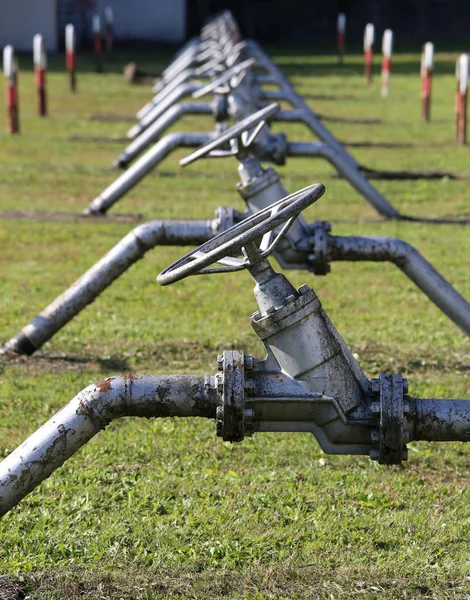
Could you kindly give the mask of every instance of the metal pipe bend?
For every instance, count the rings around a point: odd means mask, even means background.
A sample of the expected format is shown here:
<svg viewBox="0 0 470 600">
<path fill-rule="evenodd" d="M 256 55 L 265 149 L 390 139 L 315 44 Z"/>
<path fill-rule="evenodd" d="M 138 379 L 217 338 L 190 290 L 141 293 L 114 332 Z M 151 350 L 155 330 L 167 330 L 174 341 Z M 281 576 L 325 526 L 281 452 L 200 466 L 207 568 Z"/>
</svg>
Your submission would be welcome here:
<svg viewBox="0 0 470 600">
<path fill-rule="evenodd" d="M 104 379 L 87 387 L 0 463 L 0 517 L 6 513 L 93 437 L 114 419 L 127 416 L 152 417 L 196 417 L 215 418 L 217 399 L 214 382 L 212 376 L 196 375 L 165 375 L 155 376 L 121 375 Z"/>
</svg>

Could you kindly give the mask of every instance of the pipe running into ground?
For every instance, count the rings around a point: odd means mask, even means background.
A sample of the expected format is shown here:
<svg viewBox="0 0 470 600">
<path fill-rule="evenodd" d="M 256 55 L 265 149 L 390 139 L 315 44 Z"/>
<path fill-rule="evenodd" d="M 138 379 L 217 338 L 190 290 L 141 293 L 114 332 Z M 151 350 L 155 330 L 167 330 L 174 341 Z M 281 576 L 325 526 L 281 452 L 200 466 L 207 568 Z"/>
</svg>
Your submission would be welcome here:
<svg viewBox="0 0 470 600">
<path fill-rule="evenodd" d="M 158 246 L 185 245 L 199 245 L 215 236 L 221 230 L 221 219 L 203 221 L 154 221 L 138 226 L 128 234 L 103 257 L 68 288 L 17 334 L 0 348 L 0 354 L 10 352 L 31 355 L 50 339 L 58 331 L 93 301 L 123 273 L 139 260 L 150 250 Z"/>
<path fill-rule="evenodd" d="M 114 419 L 130 416 L 147 417 L 194 417 L 215 418 L 218 398 L 213 375 L 176 375 L 148 376 L 121 375 L 96 382 L 83 390 L 62 409 L 0 463 L 0 516 L 4 515 L 94 436 Z"/>
<path fill-rule="evenodd" d="M 196 115 L 201 114 L 205 115 L 212 114 L 212 105 L 209 103 L 202 103 L 190 102 L 175 105 L 170 108 L 131 143 L 127 147 L 113 163 L 113 167 L 125 168 L 140 154 L 141 154 L 150 143 L 154 142 L 176 121 L 181 117 L 187 114 Z"/>
<path fill-rule="evenodd" d="M 137 184 L 168 155 L 174 150 L 179 147 L 185 147 L 196 148 L 212 140 L 212 134 L 202 133 L 180 132 L 176 132 L 165 136 L 135 162 L 131 166 L 128 170 L 119 177 L 109 186 L 99 196 L 93 200 L 87 209 L 84 210 L 85 214 L 101 214 L 106 213 L 108 209 Z"/>
<path fill-rule="evenodd" d="M 131 139 L 135 139 L 157 119 L 163 115 L 168 109 L 184 97 L 189 96 L 194 92 L 204 87 L 200 84 L 186 83 L 173 90 L 165 99 L 151 110 L 134 126 L 127 132 L 127 137 Z"/>
<path fill-rule="evenodd" d="M 370 204 L 381 214 L 389 218 L 401 218 L 400 214 L 364 176 L 350 161 L 344 159 L 344 153 L 339 153 L 332 147 L 326 143 L 318 142 L 313 143 L 305 142 L 289 142 L 287 145 L 287 156 L 321 157 L 327 159 L 351 184 L 366 200 Z"/>
<path fill-rule="evenodd" d="M 414 247 L 400 239 L 382 237 L 328 236 L 328 259 L 338 261 L 386 261 L 394 263 L 400 269 L 420 288 L 423 293 L 470 337 L 470 305 L 434 268 Z"/>
</svg>

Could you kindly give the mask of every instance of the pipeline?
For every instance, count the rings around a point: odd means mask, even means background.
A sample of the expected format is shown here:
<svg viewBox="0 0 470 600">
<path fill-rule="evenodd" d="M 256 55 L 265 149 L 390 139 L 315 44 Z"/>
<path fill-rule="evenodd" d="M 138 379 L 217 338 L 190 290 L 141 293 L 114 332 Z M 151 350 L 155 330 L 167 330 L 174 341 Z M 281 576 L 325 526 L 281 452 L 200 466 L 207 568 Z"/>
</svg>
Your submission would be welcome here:
<svg viewBox="0 0 470 600">
<path fill-rule="evenodd" d="M 211 134 L 203 133 L 179 132 L 175 132 L 164 137 L 151 149 L 139 159 L 124 173 L 118 178 L 96 198 L 92 201 L 88 208 L 84 210 L 84 214 L 103 214 L 114 204 L 131 189 L 157 165 L 168 155 L 175 149 L 179 147 L 197 147 L 210 141 L 212 138 Z"/>
<path fill-rule="evenodd" d="M 93 437 L 115 419 L 130 416 L 147 417 L 192 417 L 215 418 L 216 414 L 217 394 L 213 376 L 193 375 L 173 375 L 151 376 L 122 375 L 101 380 L 85 388 L 62 409 L 0 463 L 0 517 L 5 514 Z"/>
<path fill-rule="evenodd" d="M 36 351 L 67 323 L 92 302 L 123 273 L 139 260 L 150 250 L 157 246 L 186 245 L 198 245 L 212 238 L 221 229 L 221 219 L 203 221 L 155 221 L 140 225 L 131 231 L 102 258 L 78 279 L 17 334 L 4 344 L 0 350 L 0 354 L 11 352 L 30 355 Z"/>
<path fill-rule="evenodd" d="M 171 107 L 139 136 L 132 142 L 131 142 L 121 154 L 113 163 L 113 167 L 125 168 L 151 143 L 157 140 L 162 133 L 181 117 L 187 114 L 212 114 L 212 108 L 210 103 L 201 103 L 191 102 L 189 103 L 177 104 Z"/>
<path fill-rule="evenodd" d="M 468 335 L 470 335 L 470 305 L 434 268 L 415 248 L 402 240 L 385 237 L 330 236 L 328 244 L 329 260 L 348 261 L 388 261 L 393 263 L 407 275 L 435 305 L 439 308 Z"/>
</svg>

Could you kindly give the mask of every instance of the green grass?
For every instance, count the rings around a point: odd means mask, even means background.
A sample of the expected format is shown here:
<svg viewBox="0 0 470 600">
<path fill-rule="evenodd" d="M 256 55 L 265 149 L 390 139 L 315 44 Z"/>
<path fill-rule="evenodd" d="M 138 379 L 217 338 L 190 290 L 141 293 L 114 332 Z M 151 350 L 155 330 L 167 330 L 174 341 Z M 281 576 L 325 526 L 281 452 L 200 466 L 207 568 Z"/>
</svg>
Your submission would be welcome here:
<svg viewBox="0 0 470 600">
<path fill-rule="evenodd" d="M 216 439 L 213 422 L 175 420 L 114 422 L 0 522 L 0 598 L 12 598 L 15 585 L 33 600 L 91 598 L 205 598 L 258 600 L 287 598 L 352 599 L 464 599 L 470 596 L 470 494 L 467 483 L 470 449 L 461 444 L 412 443 L 409 461 L 401 467 L 383 468 L 365 458 L 323 456 L 313 437 L 305 434 L 261 434 L 234 446 Z M 0 364 L 0 456 L 5 456 L 86 385 L 99 378 L 124 371 L 150 373 L 215 372 L 217 351 L 237 347 L 261 357 L 263 349 L 248 324 L 255 305 L 247 273 L 192 279 L 161 290 L 154 281 L 157 273 L 185 252 L 186 248 L 162 248 L 148 254 L 32 358 Z M 132 115 L 149 99 L 150 89 L 126 85 L 118 70 L 133 57 L 119 54 L 104 75 L 95 74 L 87 57 L 81 60 L 77 95 L 69 94 L 61 60 L 53 58 L 49 82 L 50 117 L 42 120 L 35 116 L 33 77 L 26 58 L 21 60 L 21 136 L 3 136 L 0 151 L 0 209 L 79 212 L 116 177 L 107 167 L 123 147 L 115 143 L 70 142 L 70 135 L 122 136 L 131 124 L 90 121 L 89 114 L 101 112 Z M 408 376 L 412 396 L 469 398 L 470 346 L 467 338 L 392 265 L 335 263 L 329 277 L 315 278 L 305 272 L 288 272 L 296 286 L 306 281 L 315 288 L 333 321 L 370 377 L 389 370 Z M 338 67 L 332 54 L 273 48 L 273 57 L 319 114 L 347 118 L 379 118 L 381 125 L 330 123 L 331 130 L 343 141 L 398 141 L 416 144 L 411 148 L 354 148 L 353 153 L 362 164 L 383 170 L 450 170 L 469 179 L 469 150 L 454 145 L 453 101 L 455 52 L 437 55 L 432 124 L 420 122 L 419 54 L 398 54 L 394 59 L 390 98 L 380 98 L 378 76 L 369 89 L 363 83 L 360 55 L 348 56 L 346 66 Z M 8 339 L 131 229 L 127 223 L 0 221 L 1 340 Z M 309 220 L 329 219 L 334 233 L 344 235 L 389 235 L 403 238 L 418 248 L 465 296 L 470 298 L 469 227 L 385 222 L 325 162 L 292 159 L 279 170 L 289 192 L 315 181 L 324 182 L 328 192 L 306 215 Z M 140 213 L 147 219 L 211 218 L 218 205 L 244 206 L 236 191 L 236 161 L 204 161 L 181 170 L 176 160 L 184 151 L 176 153 L 114 207 L 113 212 Z M 402 213 L 427 217 L 470 216 L 467 180 L 376 181 L 376 185 Z M 174 130 L 210 130 L 211 119 L 198 117 L 183 119 Z M 138 64 L 154 70 L 167 64 L 169 55 L 138 55 Z M 301 126 L 282 125 L 290 140 L 310 140 L 310 133 Z"/>
</svg>

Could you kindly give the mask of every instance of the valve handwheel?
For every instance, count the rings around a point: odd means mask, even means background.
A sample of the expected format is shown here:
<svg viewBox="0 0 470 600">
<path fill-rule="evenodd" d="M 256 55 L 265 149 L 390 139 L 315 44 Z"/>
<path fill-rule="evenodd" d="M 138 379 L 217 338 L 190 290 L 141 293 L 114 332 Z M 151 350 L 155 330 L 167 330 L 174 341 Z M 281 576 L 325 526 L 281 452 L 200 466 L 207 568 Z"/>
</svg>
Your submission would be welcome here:
<svg viewBox="0 0 470 600">
<path fill-rule="evenodd" d="M 158 283 L 163 286 L 176 282 L 190 275 L 197 275 L 210 273 L 231 272 L 249 268 L 267 258 L 273 251 L 296 217 L 307 207 L 319 199 L 323 195 L 325 188 L 321 183 L 315 183 L 280 200 L 268 207 L 254 214 L 208 241 L 178 260 L 159 274 L 157 278 Z M 208 269 L 207 267 L 218 262 L 227 266 Z M 272 241 L 272 232 L 281 225 L 284 225 Z M 236 257 L 241 254 L 245 254 L 243 260 Z M 260 245 L 254 243 L 262 237 Z"/>
<path fill-rule="evenodd" d="M 238 63 L 228 69 L 221 75 L 217 77 L 211 82 L 196 91 L 191 96 L 196 99 L 215 91 L 221 86 L 229 82 L 232 78 L 240 75 L 256 63 L 256 62 L 252 57 L 240 63 Z"/>
<path fill-rule="evenodd" d="M 179 161 L 180 166 L 185 166 L 201 158 L 209 156 L 214 157 L 233 155 L 237 153 L 238 148 L 232 151 L 221 150 L 219 149 L 233 140 L 239 140 L 244 148 L 248 148 L 266 122 L 276 114 L 280 109 L 279 103 L 272 103 L 242 120 L 226 130 L 217 138 L 201 146 L 190 154 Z M 255 130 L 249 136 L 248 134 L 251 130 Z"/>
</svg>

